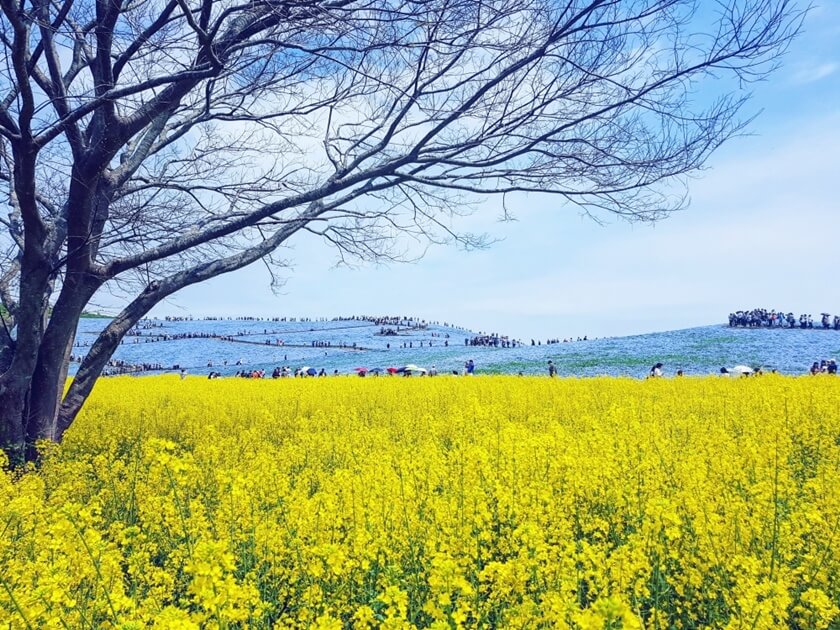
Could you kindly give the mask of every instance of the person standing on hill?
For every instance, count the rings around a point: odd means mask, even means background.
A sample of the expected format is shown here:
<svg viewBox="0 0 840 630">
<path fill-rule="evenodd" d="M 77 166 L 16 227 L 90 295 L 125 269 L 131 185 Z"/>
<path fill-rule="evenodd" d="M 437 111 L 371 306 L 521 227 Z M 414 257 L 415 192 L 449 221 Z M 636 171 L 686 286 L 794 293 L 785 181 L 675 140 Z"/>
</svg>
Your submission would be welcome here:
<svg viewBox="0 0 840 630">
<path fill-rule="evenodd" d="M 553 363 L 553 361 L 549 359 L 548 364 L 548 373 L 551 378 L 555 377 L 557 372 L 556 367 Z"/>
</svg>

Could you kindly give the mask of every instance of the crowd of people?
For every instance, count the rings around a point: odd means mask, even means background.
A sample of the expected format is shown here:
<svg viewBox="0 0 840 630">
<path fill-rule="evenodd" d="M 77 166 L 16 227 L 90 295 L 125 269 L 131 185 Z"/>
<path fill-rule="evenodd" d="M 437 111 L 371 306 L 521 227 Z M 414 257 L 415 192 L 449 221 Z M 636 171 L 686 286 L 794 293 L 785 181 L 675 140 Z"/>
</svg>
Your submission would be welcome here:
<svg viewBox="0 0 840 630">
<path fill-rule="evenodd" d="M 385 375 L 409 377 L 413 375 L 424 376 L 437 376 L 439 372 L 435 364 L 428 369 L 412 365 L 408 365 L 400 367 L 376 368 L 359 368 L 355 369 L 355 375 L 360 377 Z M 323 367 L 319 369 L 306 366 L 298 367 L 292 370 L 288 365 L 274 367 L 269 377 L 273 379 L 284 378 L 328 377 L 327 370 Z M 246 369 L 237 371 L 232 377 L 236 378 L 262 379 L 267 378 L 265 369 L 260 368 L 251 370 Z M 464 363 L 463 370 L 452 370 L 453 375 L 474 375 L 476 368 L 475 360 L 471 359 Z M 223 375 L 216 371 L 209 371 L 207 378 L 211 380 L 219 378 Z M 187 370 L 183 367 L 179 372 L 182 379 L 187 378 Z M 333 376 L 341 375 L 338 369 L 332 371 Z"/>
<path fill-rule="evenodd" d="M 408 376 L 414 375 L 427 376 L 435 376 L 439 373 L 436 366 L 432 365 L 430 369 L 410 365 L 398 368 L 357 368 L 356 375 L 362 377 L 370 375 L 376 376 L 383 375 Z M 287 366 L 274 368 L 270 376 L 274 379 L 290 377 L 324 377 L 329 375 L 324 368 L 318 369 L 303 366 L 293 370 Z M 736 365 L 730 368 L 721 367 L 719 373 L 722 377 L 734 377 L 761 376 L 765 371 L 759 366 Z M 810 369 L 812 375 L 822 374 L 837 375 L 837 362 L 833 358 L 813 363 Z M 477 366 L 472 358 L 464 363 L 463 369 L 451 369 L 452 375 L 475 375 Z M 267 377 L 264 369 L 236 371 L 235 377 L 260 379 Z M 649 370 L 648 378 L 665 378 L 665 364 L 657 361 Z M 547 367 L 548 376 L 553 378 L 558 376 L 558 369 L 553 360 L 548 360 Z M 677 377 L 685 376 L 685 369 L 679 368 L 673 374 Z M 210 372 L 209 379 L 220 377 L 219 373 Z M 332 375 L 340 376 L 339 370 L 333 370 Z M 524 371 L 519 371 L 518 376 L 524 376 Z M 770 373 L 777 373 L 776 369 L 771 369 Z"/>
<path fill-rule="evenodd" d="M 223 321 L 261 321 L 302 323 L 325 322 L 365 322 L 383 326 L 396 326 L 412 328 L 424 328 L 430 325 L 442 326 L 455 329 L 466 330 L 465 328 L 446 322 L 426 320 L 418 317 L 402 315 L 346 315 L 333 317 L 314 317 L 272 316 L 268 317 L 256 316 L 207 316 L 196 319 L 192 316 L 166 316 L 161 320 L 155 317 L 142 320 L 148 322 Z"/>
<path fill-rule="evenodd" d="M 394 327 L 381 325 L 377 323 L 380 327 L 379 331 L 374 335 L 381 336 L 397 336 L 407 334 L 414 331 L 427 329 L 427 325 L 402 326 L 402 331 L 400 325 L 396 324 Z M 433 337 L 438 337 L 442 335 L 440 333 L 430 332 L 429 334 Z M 446 333 L 444 337 L 449 338 L 449 333 Z"/>
<path fill-rule="evenodd" d="M 103 369 L 102 374 L 107 375 L 136 374 L 145 372 L 175 370 L 179 369 L 179 366 L 165 366 L 160 363 L 152 363 L 148 362 L 138 363 L 133 363 L 123 360 L 113 358 L 108 361 Z M 85 355 L 76 354 L 71 354 L 68 361 L 81 364 Z"/>
<path fill-rule="evenodd" d="M 430 348 L 434 347 L 434 340 L 430 340 L 426 341 L 420 339 L 415 346 L 415 341 L 404 341 L 399 345 L 394 346 L 398 348 L 409 349 L 428 347 Z M 444 347 L 448 347 L 449 343 L 448 339 L 444 339 L 442 344 Z M 390 342 L 386 344 L 386 349 L 391 350 L 391 344 Z"/>
<path fill-rule="evenodd" d="M 820 314 L 819 324 L 816 324 L 812 314 L 801 314 L 797 317 L 791 312 L 786 312 L 759 308 L 750 310 L 740 310 L 729 314 L 729 327 L 746 327 L 753 328 L 766 327 L 810 329 L 816 328 L 840 330 L 840 315 L 833 315 L 825 312 Z"/>
<path fill-rule="evenodd" d="M 233 341 L 240 337 L 255 336 L 274 335 L 289 331 L 280 331 L 264 329 L 262 332 L 258 331 L 253 331 L 241 330 L 234 334 L 222 334 L 202 331 L 177 333 L 166 333 L 148 332 L 142 329 L 134 328 L 126 333 L 126 337 L 135 337 L 134 343 L 149 343 L 190 339 L 217 339 Z"/>
<path fill-rule="evenodd" d="M 338 342 L 337 344 L 333 345 L 331 341 L 314 340 L 310 342 L 310 346 L 316 348 L 332 348 L 334 347 L 344 349 L 360 349 L 356 342 L 349 343 L 347 342 Z M 278 344 L 282 346 L 282 343 Z"/>
<path fill-rule="evenodd" d="M 328 375 L 326 371 L 323 367 L 319 371 L 314 368 L 298 367 L 293 371 L 286 365 L 281 367 L 275 367 L 270 376 L 274 379 L 290 377 L 310 377 L 315 376 L 324 377 Z M 266 378 L 266 371 L 262 369 L 248 370 L 237 371 L 234 375 L 235 378 L 244 378 L 259 379 Z M 334 370 L 333 375 L 339 375 L 339 370 Z M 216 378 L 220 375 L 216 372 L 216 376 L 211 378 Z"/>
<path fill-rule="evenodd" d="M 188 370 L 179 365 L 165 366 L 159 363 L 146 363 L 134 364 L 113 358 L 107 364 L 102 376 L 112 376 L 157 371 L 162 372 L 173 371 L 179 373 L 182 379 L 188 375 Z M 376 368 L 358 368 L 354 371 L 357 376 L 378 375 L 393 375 L 402 376 L 421 375 L 434 376 L 439 373 L 435 364 L 428 369 L 412 365 L 400 367 Z M 325 369 L 305 366 L 294 368 L 285 365 L 275 367 L 269 376 L 274 379 L 292 377 L 321 377 L 342 375 L 337 368 L 330 373 Z M 731 368 L 721 367 L 718 373 L 722 376 L 733 377 L 756 376 L 765 373 L 761 366 L 737 365 Z M 812 362 L 809 373 L 813 375 L 824 374 L 837 375 L 837 362 L 834 358 Z M 266 371 L 261 368 L 237 370 L 233 377 L 257 379 L 266 378 Z M 451 369 L 452 375 L 473 375 L 477 372 L 474 359 L 468 359 L 462 369 Z M 648 378 L 661 378 L 665 376 L 665 365 L 661 362 L 657 362 L 649 369 Z M 556 377 L 559 371 L 553 360 L 548 360 L 547 369 L 548 377 Z M 216 379 L 225 375 L 212 369 L 207 375 L 207 379 Z M 685 376 L 685 371 L 679 367 L 673 374 L 678 377 Z M 71 361 L 80 361 L 83 357 L 72 354 Z M 243 362 L 240 358 L 234 365 L 241 366 Z M 210 360 L 207 365 L 211 368 L 215 365 Z M 776 369 L 770 369 L 770 373 L 777 373 Z M 228 362 L 223 360 L 222 365 L 227 366 Z M 518 375 L 523 376 L 525 372 L 519 371 Z"/>
<path fill-rule="evenodd" d="M 110 359 L 102 371 L 102 376 L 111 376 L 133 374 L 156 371 L 178 370 L 179 366 L 166 367 L 159 363 L 142 363 L 136 364 L 117 359 Z M 71 356 L 71 361 L 81 362 L 83 357 L 77 356 Z"/>
<path fill-rule="evenodd" d="M 251 336 L 276 335 L 291 332 L 264 329 L 260 331 L 239 331 L 235 334 L 223 334 L 208 332 L 163 333 L 146 331 L 141 329 L 132 329 L 126 336 L 134 337 L 133 344 L 198 339 L 213 339 L 231 342 L 284 346 L 289 344 L 280 337 L 257 342 L 250 342 L 241 338 Z M 493 333 L 491 334 L 481 334 L 464 338 L 464 347 L 474 347 L 516 348 L 527 345 L 524 341 Z M 429 332 L 430 339 L 416 341 L 412 340 L 400 342 L 396 347 L 409 349 L 429 347 L 435 347 L 435 341 L 441 339 L 443 347 L 449 347 L 450 334 Z M 357 343 L 340 342 L 334 343 L 329 340 L 310 340 L 308 346 L 318 348 L 362 349 Z M 574 338 L 551 338 L 546 341 L 531 339 L 530 346 L 538 346 L 572 342 Z M 390 337 L 404 334 L 398 329 L 383 327 L 373 335 Z M 90 346 L 89 342 L 76 342 L 75 347 Z M 577 341 L 589 341 L 588 336 L 577 337 Z M 386 349 L 391 349 L 391 342 L 387 342 Z M 315 332 L 312 328 L 308 332 Z M 125 339 L 120 343 L 126 343 Z"/>
<path fill-rule="evenodd" d="M 733 377 L 759 376 L 765 373 L 761 365 L 753 367 L 745 365 L 737 365 L 731 368 L 721 367 L 718 373 L 722 376 Z M 837 375 L 837 361 L 834 359 L 824 359 L 822 360 L 813 362 L 808 372 L 812 375 L 824 374 L 833 375 Z M 664 363 L 658 362 L 649 369 L 648 378 L 659 378 L 664 376 Z M 684 370 L 680 368 L 676 370 L 675 375 L 679 377 L 684 376 Z M 778 371 L 775 369 L 770 369 L 770 373 L 776 374 Z"/>
<path fill-rule="evenodd" d="M 148 319 L 141 319 L 132 329 L 129 333 L 133 331 L 147 330 L 155 328 L 160 328 L 164 327 L 164 322 L 156 320 Z"/>
<path fill-rule="evenodd" d="M 204 321 L 260 321 L 308 323 L 325 322 L 366 322 L 380 327 L 373 335 L 378 336 L 392 337 L 411 334 L 418 331 L 427 331 L 429 336 L 446 340 L 443 345 L 448 347 L 450 334 L 427 330 L 430 325 L 442 326 L 457 330 L 468 330 L 446 322 L 431 321 L 409 316 L 370 316 L 356 315 L 330 318 L 280 317 L 263 318 L 259 317 L 204 317 Z M 126 334 L 135 337 L 134 343 L 149 343 L 198 338 L 210 338 L 228 341 L 242 341 L 241 337 L 252 335 L 279 335 L 296 331 L 283 331 L 263 329 L 262 333 L 251 330 L 241 330 L 231 336 L 205 332 L 169 334 L 149 330 L 163 325 L 157 320 L 143 320 Z M 507 335 L 481 332 L 473 336 L 464 338 L 464 345 L 475 347 L 517 348 L 528 345 L 526 341 L 515 339 Z M 544 340 L 530 339 L 530 346 L 539 346 L 590 340 L 587 335 L 581 337 L 551 338 Z M 426 347 L 434 347 L 433 341 L 417 342 L 408 341 L 398 346 L 403 348 Z M 164 321 L 171 322 L 194 321 L 192 317 L 166 317 Z M 267 340 L 261 343 L 267 345 L 284 345 L 283 340 L 278 337 L 275 341 Z M 309 342 L 315 347 L 331 347 L 330 341 Z M 307 332 L 314 332 L 321 329 L 311 328 Z M 352 346 L 344 343 L 345 348 Z M 387 349 L 392 348 L 389 342 Z"/>
<path fill-rule="evenodd" d="M 570 343 L 576 341 L 588 341 L 589 339 L 587 335 L 585 335 L 582 337 L 578 336 L 576 339 L 572 337 L 560 339 L 558 338 L 548 339 L 545 343 L 546 345 L 550 345 L 562 343 Z M 535 345 L 533 338 L 531 341 L 531 346 Z"/>
<path fill-rule="evenodd" d="M 468 337 L 464 339 L 464 346 L 471 346 L 493 347 L 510 348 L 515 348 L 527 345 L 525 341 L 513 339 L 507 336 L 494 333 L 488 334 L 481 333 L 472 337 Z M 576 341 L 589 341 L 588 335 L 583 337 L 571 338 L 550 338 L 543 342 L 542 340 L 530 339 L 530 345 L 534 346 L 551 345 L 561 343 L 568 343 Z"/>
<path fill-rule="evenodd" d="M 492 333 L 490 334 L 480 334 L 472 337 L 464 338 L 464 346 L 476 346 L 492 347 L 515 348 L 524 344 L 520 341 L 511 339 L 507 336 Z"/>
<path fill-rule="evenodd" d="M 810 368 L 810 372 L 812 375 L 823 374 L 837 375 L 837 361 L 834 359 L 824 359 L 819 362 L 815 361 Z"/>
</svg>

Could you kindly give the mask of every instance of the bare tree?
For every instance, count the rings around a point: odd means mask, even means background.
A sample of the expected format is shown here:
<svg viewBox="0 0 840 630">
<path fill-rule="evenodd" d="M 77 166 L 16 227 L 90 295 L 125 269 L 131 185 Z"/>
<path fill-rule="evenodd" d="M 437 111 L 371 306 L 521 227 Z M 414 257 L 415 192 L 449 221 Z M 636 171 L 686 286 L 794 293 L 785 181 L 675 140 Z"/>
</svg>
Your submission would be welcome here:
<svg viewBox="0 0 840 630">
<path fill-rule="evenodd" d="M 1 217 L 0 442 L 15 459 L 32 454 L 36 438 L 60 439 L 83 404 L 101 370 L 126 332 L 158 302 L 184 287 L 268 258 L 293 235 L 303 230 L 327 239 L 343 257 L 399 257 L 400 237 L 478 245 L 481 238 L 455 231 L 451 218 L 485 195 L 533 191 L 555 195 L 589 213 L 607 212 L 638 220 L 659 218 L 685 202 L 682 177 L 702 166 L 712 151 L 744 127 L 739 112 L 748 95 L 745 83 L 767 76 L 800 26 L 803 13 L 786 0 L 720 0 L 712 5 L 676 0 L 484 0 L 0 0 L 3 65 L 0 69 L 0 180 L 6 184 L 8 211 Z M 115 284 L 138 287 L 134 296 L 96 340 L 64 397 L 68 360 L 79 317 L 95 293 Z"/>
</svg>

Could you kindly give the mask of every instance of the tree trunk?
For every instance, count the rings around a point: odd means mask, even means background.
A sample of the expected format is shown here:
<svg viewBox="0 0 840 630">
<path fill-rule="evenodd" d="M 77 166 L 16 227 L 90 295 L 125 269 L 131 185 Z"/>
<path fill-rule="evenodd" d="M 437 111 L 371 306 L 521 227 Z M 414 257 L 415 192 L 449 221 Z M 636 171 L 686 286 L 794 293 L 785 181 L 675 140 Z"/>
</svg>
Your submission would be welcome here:
<svg viewBox="0 0 840 630">
<path fill-rule="evenodd" d="M 40 439 L 57 440 L 56 429 L 56 421 L 69 366 L 69 359 L 72 349 L 80 316 L 91 297 L 102 284 L 98 279 L 75 280 L 74 276 L 68 275 L 51 316 L 39 350 L 38 360 L 30 386 L 30 401 L 26 425 L 27 439 L 29 445 Z"/>
<path fill-rule="evenodd" d="M 0 374 L 4 373 L 10 368 L 14 354 L 15 343 L 11 336 L 7 332 L 2 323 L 0 323 Z"/>
<path fill-rule="evenodd" d="M 30 397 L 30 387 L 32 376 L 37 364 L 39 350 L 43 334 L 43 323 L 48 304 L 50 290 L 49 267 L 40 260 L 29 263 L 25 259 L 21 274 L 21 298 L 17 316 L 16 336 L 13 356 L 8 368 L 0 377 L 0 447 L 7 452 L 12 463 L 16 465 L 25 460 L 27 449 L 26 421 Z"/>
<path fill-rule="evenodd" d="M 100 334 L 84 358 L 58 410 L 52 439 L 60 441 L 64 433 L 71 425 L 90 393 L 102 370 L 117 348 L 124 336 L 151 308 L 172 291 L 160 294 L 153 290 L 145 292 L 125 308 Z"/>
<path fill-rule="evenodd" d="M 4 388 L 0 397 L 0 403 L 3 407 L 2 414 L 2 421 L 0 421 L 0 446 L 7 454 L 12 465 L 17 465 L 25 461 L 26 435 L 24 420 L 25 408 L 25 397 L 27 381 L 7 379 L 3 386 Z"/>
</svg>

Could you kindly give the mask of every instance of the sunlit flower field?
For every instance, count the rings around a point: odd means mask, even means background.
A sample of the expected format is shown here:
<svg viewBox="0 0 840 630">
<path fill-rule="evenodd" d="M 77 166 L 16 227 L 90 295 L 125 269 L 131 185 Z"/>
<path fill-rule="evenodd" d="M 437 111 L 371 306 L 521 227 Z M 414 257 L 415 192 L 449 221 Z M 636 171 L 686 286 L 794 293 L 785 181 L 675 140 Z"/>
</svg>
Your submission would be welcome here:
<svg viewBox="0 0 840 630">
<path fill-rule="evenodd" d="M 786 378 L 769 375 L 746 379 L 572 380 L 509 377 L 363 378 L 350 377 L 253 381 L 235 379 L 119 378 L 102 381 L 61 447 L 49 447 L 39 470 L 0 473 L 0 628 L 459 628 L 840 628 L 840 379 L 829 377 Z"/>
</svg>

